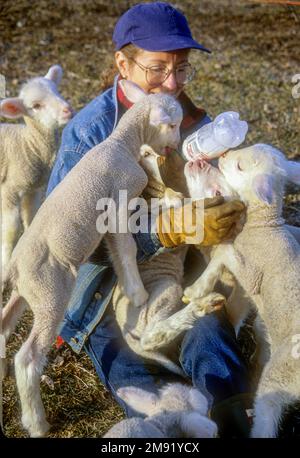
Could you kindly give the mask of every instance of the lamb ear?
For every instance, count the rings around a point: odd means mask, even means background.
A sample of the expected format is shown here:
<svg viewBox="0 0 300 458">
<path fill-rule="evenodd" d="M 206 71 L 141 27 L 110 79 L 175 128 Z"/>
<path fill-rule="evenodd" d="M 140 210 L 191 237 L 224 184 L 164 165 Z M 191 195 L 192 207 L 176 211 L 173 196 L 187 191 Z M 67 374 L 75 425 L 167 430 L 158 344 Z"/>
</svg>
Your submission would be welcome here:
<svg viewBox="0 0 300 458">
<path fill-rule="evenodd" d="M 61 66 L 59 65 L 54 65 L 50 67 L 46 75 L 45 74 L 45 78 L 50 80 L 52 81 L 57 85 L 59 85 L 61 81 L 63 75 L 63 71 Z"/>
<path fill-rule="evenodd" d="M 135 103 L 137 102 L 147 95 L 139 86 L 132 82 L 124 79 L 123 79 L 118 82 L 118 83 L 126 97 L 130 102 Z"/>
<path fill-rule="evenodd" d="M 142 389 L 132 386 L 125 387 L 117 389 L 117 395 L 136 411 L 145 414 L 149 415 L 155 406 L 158 400 L 158 396 L 156 394 L 148 392 Z"/>
<path fill-rule="evenodd" d="M 158 106 L 152 106 L 150 113 L 150 125 L 157 126 L 161 124 L 166 124 L 171 123 L 171 119 L 169 115 L 165 112 L 163 108 Z"/>
<path fill-rule="evenodd" d="M 1 101 L 0 104 L 0 115 L 11 119 L 16 119 L 22 117 L 27 114 L 27 110 L 23 103 L 22 99 L 15 97 L 17 98 L 7 98 Z"/>
<path fill-rule="evenodd" d="M 300 162 L 288 161 L 286 163 L 286 167 L 285 167 L 287 174 L 287 179 L 292 182 L 296 184 L 300 185 Z"/>
<path fill-rule="evenodd" d="M 260 174 L 255 177 L 252 182 L 253 191 L 259 199 L 269 205 L 271 205 L 273 200 L 274 195 L 273 192 L 274 180 L 272 176 L 270 175 L 264 174 Z"/>
</svg>

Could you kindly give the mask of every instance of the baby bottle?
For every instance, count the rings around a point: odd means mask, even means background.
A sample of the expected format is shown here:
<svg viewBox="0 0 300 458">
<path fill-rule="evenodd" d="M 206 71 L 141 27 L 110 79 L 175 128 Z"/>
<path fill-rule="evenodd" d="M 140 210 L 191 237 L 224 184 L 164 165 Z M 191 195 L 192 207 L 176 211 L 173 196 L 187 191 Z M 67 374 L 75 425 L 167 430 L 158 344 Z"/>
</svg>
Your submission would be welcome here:
<svg viewBox="0 0 300 458">
<path fill-rule="evenodd" d="M 182 148 L 183 156 L 188 160 L 194 159 L 196 157 L 200 157 L 206 160 L 210 160 L 218 157 L 226 151 L 239 145 L 244 141 L 248 130 L 248 123 L 240 120 L 237 112 L 230 111 L 219 114 L 212 122 L 205 125 L 185 139 Z"/>
</svg>

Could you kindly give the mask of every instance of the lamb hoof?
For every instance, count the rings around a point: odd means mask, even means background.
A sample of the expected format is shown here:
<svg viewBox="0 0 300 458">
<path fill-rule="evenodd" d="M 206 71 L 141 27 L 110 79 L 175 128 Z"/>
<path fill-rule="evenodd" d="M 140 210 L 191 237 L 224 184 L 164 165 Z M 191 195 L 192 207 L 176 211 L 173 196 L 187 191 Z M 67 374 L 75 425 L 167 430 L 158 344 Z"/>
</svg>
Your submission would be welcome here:
<svg viewBox="0 0 300 458">
<path fill-rule="evenodd" d="M 184 293 L 182 300 L 185 303 L 193 302 L 198 300 L 201 298 L 201 294 L 198 294 L 198 293 L 194 287 L 192 286 L 185 288 Z"/>
<path fill-rule="evenodd" d="M 143 350 L 148 351 L 153 349 L 152 345 L 152 341 L 150 339 L 150 341 L 146 338 L 142 337 L 140 341 L 140 344 Z"/>
<path fill-rule="evenodd" d="M 131 294 L 127 294 L 127 296 L 132 304 L 136 307 L 141 307 L 146 304 L 149 297 L 149 295 L 147 291 L 143 288 Z"/>
<path fill-rule="evenodd" d="M 32 418 L 28 416 L 23 415 L 22 418 L 22 422 L 24 429 L 26 429 L 31 437 L 34 438 L 38 438 L 45 437 L 47 434 L 50 428 L 50 424 L 45 420 L 37 422 Z"/>
<path fill-rule="evenodd" d="M 226 303 L 226 298 L 222 295 L 218 293 L 210 293 L 209 295 L 193 301 L 193 307 L 194 311 L 197 315 L 202 316 L 213 312 L 221 309 Z"/>
<path fill-rule="evenodd" d="M 143 350 L 148 351 L 152 351 L 157 349 L 166 344 L 166 333 L 164 332 L 156 332 L 154 336 L 146 333 L 141 337 L 140 344 Z"/>
</svg>

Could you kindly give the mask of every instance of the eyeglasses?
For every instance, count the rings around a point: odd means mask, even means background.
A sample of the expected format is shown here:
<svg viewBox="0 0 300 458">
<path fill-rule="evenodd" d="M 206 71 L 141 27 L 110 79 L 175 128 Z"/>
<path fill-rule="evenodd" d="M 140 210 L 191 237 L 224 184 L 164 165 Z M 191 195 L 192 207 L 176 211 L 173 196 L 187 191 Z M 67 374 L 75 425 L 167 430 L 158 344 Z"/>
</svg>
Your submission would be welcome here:
<svg viewBox="0 0 300 458">
<path fill-rule="evenodd" d="M 158 86 L 165 82 L 172 72 L 175 72 L 175 78 L 178 85 L 184 85 L 191 81 L 195 74 L 195 69 L 188 63 L 183 64 L 174 69 L 169 69 L 164 65 L 155 65 L 148 67 L 142 65 L 132 58 L 129 58 L 144 71 L 146 72 L 146 79 L 147 83 L 151 86 Z"/>
</svg>

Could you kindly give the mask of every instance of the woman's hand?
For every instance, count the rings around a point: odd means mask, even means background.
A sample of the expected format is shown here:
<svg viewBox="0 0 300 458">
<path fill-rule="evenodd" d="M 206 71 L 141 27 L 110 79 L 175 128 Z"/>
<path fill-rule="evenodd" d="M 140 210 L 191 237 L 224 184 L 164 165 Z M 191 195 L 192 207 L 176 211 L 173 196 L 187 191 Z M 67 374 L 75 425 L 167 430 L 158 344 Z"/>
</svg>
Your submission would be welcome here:
<svg viewBox="0 0 300 458">
<path fill-rule="evenodd" d="M 192 232 L 196 218 L 196 213 L 197 209 L 196 205 L 190 202 L 178 208 L 170 208 L 169 211 L 161 212 L 157 218 L 156 224 L 158 237 L 163 246 L 168 248 L 175 247 L 184 244 L 195 244 L 201 246 L 210 246 L 218 244 L 233 237 L 236 230 L 236 224 L 240 221 L 241 215 L 245 210 L 245 206 L 241 201 L 236 200 L 225 202 L 222 196 L 204 199 L 204 214 L 201 222 L 204 231 L 202 241 L 194 243 L 190 241 L 196 231 Z M 183 225 L 183 215 L 189 219 L 185 220 Z M 178 228 L 185 228 L 179 232 Z M 188 228 L 192 229 L 188 233 Z"/>
</svg>

